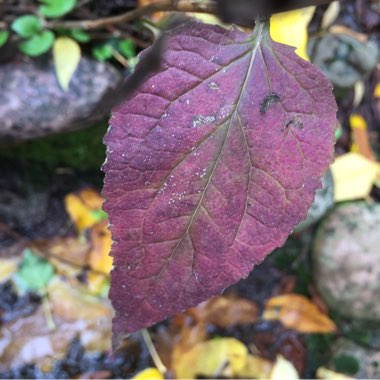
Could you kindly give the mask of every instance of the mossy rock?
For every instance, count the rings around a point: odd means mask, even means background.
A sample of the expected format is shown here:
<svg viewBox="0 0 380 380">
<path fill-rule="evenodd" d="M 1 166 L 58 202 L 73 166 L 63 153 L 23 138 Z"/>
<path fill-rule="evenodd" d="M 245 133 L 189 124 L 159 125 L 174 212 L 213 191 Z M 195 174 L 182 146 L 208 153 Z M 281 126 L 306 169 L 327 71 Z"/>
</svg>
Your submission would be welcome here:
<svg viewBox="0 0 380 380">
<path fill-rule="evenodd" d="M 366 348 L 344 338 L 339 338 L 333 345 L 331 349 L 331 359 L 329 365 L 330 368 L 337 372 L 345 374 L 360 379 L 376 379 L 380 378 L 380 351 Z"/>
</svg>

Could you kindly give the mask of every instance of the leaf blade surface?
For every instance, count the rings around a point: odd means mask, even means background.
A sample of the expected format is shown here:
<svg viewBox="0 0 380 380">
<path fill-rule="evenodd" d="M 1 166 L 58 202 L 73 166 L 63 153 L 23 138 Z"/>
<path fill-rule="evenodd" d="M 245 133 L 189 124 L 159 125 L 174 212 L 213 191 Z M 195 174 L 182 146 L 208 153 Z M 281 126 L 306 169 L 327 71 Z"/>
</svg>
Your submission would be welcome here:
<svg viewBox="0 0 380 380">
<path fill-rule="evenodd" d="M 169 35 L 160 70 L 150 75 L 134 95 L 114 111 L 105 140 L 109 152 L 104 167 L 106 175 L 104 193 L 107 199 L 105 209 L 109 214 L 114 242 L 112 250 L 114 266 L 110 296 L 116 311 L 114 330 L 116 334 L 134 331 L 196 304 L 220 292 L 228 285 L 247 275 L 268 253 L 284 242 L 294 225 L 304 218 L 332 156 L 336 107 L 328 81 L 310 64 L 297 57 L 292 48 L 271 41 L 266 25 L 259 25 L 251 35 L 239 31 L 191 22 Z"/>
</svg>

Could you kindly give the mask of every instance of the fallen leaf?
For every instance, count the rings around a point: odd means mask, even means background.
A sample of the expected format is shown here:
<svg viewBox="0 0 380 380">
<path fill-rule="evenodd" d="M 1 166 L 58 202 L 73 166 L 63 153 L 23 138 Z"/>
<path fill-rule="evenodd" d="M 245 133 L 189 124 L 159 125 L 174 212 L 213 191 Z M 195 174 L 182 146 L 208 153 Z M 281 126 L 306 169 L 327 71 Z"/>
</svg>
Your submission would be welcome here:
<svg viewBox="0 0 380 380">
<path fill-rule="evenodd" d="M 20 267 L 15 275 L 15 280 L 18 286 L 25 290 L 29 290 L 43 292 L 45 291 L 45 288 L 54 275 L 54 269 L 52 265 L 45 259 L 36 255 L 31 249 L 25 249 L 23 253 L 22 259 L 20 263 Z"/>
<path fill-rule="evenodd" d="M 338 16 L 340 11 L 340 5 L 339 1 L 334 1 L 330 3 L 328 7 L 325 11 L 321 22 L 321 29 L 326 29 L 334 23 Z"/>
<path fill-rule="evenodd" d="M 53 316 L 58 316 L 66 321 L 85 320 L 100 323 L 104 320 L 111 320 L 113 312 L 108 300 L 97 297 L 93 295 L 83 286 L 79 285 L 75 285 L 57 277 L 55 277 L 49 284 L 47 288 L 47 293 Z"/>
<path fill-rule="evenodd" d="M 98 223 L 91 228 L 90 235 L 91 249 L 89 253 L 88 259 L 88 263 L 91 269 L 101 272 L 108 275 L 111 271 L 113 262 L 112 258 L 109 254 L 111 250 L 112 240 L 111 233 L 108 228 L 108 221 L 105 220 Z"/>
<path fill-rule="evenodd" d="M 334 323 L 327 315 L 322 313 L 311 301 L 302 295 L 294 294 L 287 294 L 273 297 L 267 301 L 262 318 L 266 320 L 279 320 L 287 328 L 303 333 L 331 333 L 336 331 L 336 327 Z"/>
<path fill-rule="evenodd" d="M 15 258 L 0 258 L 0 283 L 2 283 L 11 278 L 13 274 L 17 271 L 20 260 L 21 259 L 17 257 Z"/>
<path fill-rule="evenodd" d="M 297 48 L 295 52 L 302 58 L 306 60 L 310 60 L 307 51 L 308 32 L 307 27 L 312 18 L 315 11 L 315 6 L 314 6 L 304 8 L 272 15 L 270 22 L 270 34 L 274 41 L 293 46 Z"/>
<path fill-rule="evenodd" d="M 238 374 L 239 378 L 244 378 L 265 379 L 269 379 L 270 375 L 274 364 L 269 361 L 259 357 L 251 355 L 248 355 L 245 366 Z"/>
<path fill-rule="evenodd" d="M 196 307 L 189 310 L 188 314 L 192 315 L 198 323 L 209 323 L 219 327 L 224 328 L 237 324 L 247 324 L 256 322 L 258 314 L 258 307 L 252 301 L 242 298 L 221 296 L 217 296 L 200 304 Z"/>
<path fill-rule="evenodd" d="M 79 64 L 81 56 L 81 50 L 79 44 L 74 40 L 70 38 L 66 37 L 59 37 L 54 41 L 53 50 L 54 66 L 58 81 L 61 87 L 64 91 L 68 90 L 71 79 Z"/>
<path fill-rule="evenodd" d="M 77 194 L 71 193 L 67 195 L 64 200 L 66 210 L 69 215 L 71 219 L 74 223 L 79 233 L 82 233 L 86 229 L 92 226 L 104 218 L 104 214 L 101 209 L 103 201 L 103 199 L 98 193 L 91 189 L 86 189 Z"/>
<path fill-rule="evenodd" d="M 316 372 L 316 375 L 317 379 L 322 379 L 341 380 L 353 380 L 354 378 L 346 376 L 346 375 L 339 373 L 335 372 L 324 367 L 319 367 Z"/>
<path fill-rule="evenodd" d="M 114 323 L 115 343 L 120 335 L 145 327 L 218 294 L 227 286 L 245 276 L 275 248 L 283 244 L 294 226 L 304 218 L 314 198 L 315 191 L 321 184 L 321 178 L 332 158 L 336 120 L 336 106 L 329 82 L 314 66 L 298 57 L 290 47 L 273 42 L 270 38 L 267 24 L 257 23 L 253 34 L 247 34 L 236 29 L 227 30 L 217 26 L 191 22 L 169 32 L 159 69 L 147 77 L 145 82 L 129 99 L 114 110 L 105 140 L 107 147 L 104 192 L 107 199 L 104 207 L 109 214 L 113 239 L 112 254 L 114 258 L 110 294 L 116 313 Z M 144 63 L 144 52 L 139 64 Z"/>
<path fill-rule="evenodd" d="M 380 98 L 380 82 L 378 82 L 375 87 L 374 92 L 374 97 L 376 98 Z"/>
<path fill-rule="evenodd" d="M 81 343 L 87 351 L 97 353 L 106 351 L 110 349 L 111 333 L 111 317 L 107 319 L 79 320 L 78 319 L 70 321 L 64 320 L 59 315 L 53 315 L 55 323 L 55 328 L 51 330 L 46 322 L 46 316 L 41 306 L 35 313 L 0 327 L 0 372 L 4 373 L 10 369 L 33 363 L 34 365 L 46 368 L 53 367 L 56 361 L 65 357 L 69 346 L 74 338 L 79 338 Z"/>
<path fill-rule="evenodd" d="M 331 169 L 334 181 L 334 198 L 336 202 L 360 199 L 368 197 L 379 172 L 379 165 L 357 153 L 351 152 L 338 157 L 331 166 Z"/>
<path fill-rule="evenodd" d="M 162 374 L 155 368 L 146 368 L 132 377 L 132 380 L 134 379 L 137 380 L 164 380 L 164 378 Z"/>
<path fill-rule="evenodd" d="M 185 353 L 173 363 L 173 367 L 176 377 L 182 379 L 194 379 L 198 376 L 215 378 L 221 376 L 226 376 L 230 377 L 237 376 L 245 367 L 248 355 L 248 351 L 245 345 L 234 338 L 223 338 L 206 341 L 198 344 Z"/>
<path fill-rule="evenodd" d="M 82 201 L 85 206 L 92 210 L 101 210 L 104 200 L 99 193 L 93 189 L 89 188 L 85 188 L 78 193 L 78 195 Z"/>
<path fill-rule="evenodd" d="M 173 343 L 170 367 L 173 368 L 175 367 L 177 362 L 181 361 L 182 356 L 187 352 L 200 343 L 205 342 L 208 338 L 207 327 L 204 323 L 198 323 L 194 325 L 184 324 L 180 331 L 174 339 Z"/>
<path fill-rule="evenodd" d="M 91 248 L 90 244 L 82 239 L 71 237 L 61 238 L 59 237 L 46 240 L 35 241 L 30 243 L 31 248 L 46 258 L 55 268 L 58 273 L 70 277 L 74 277 L 80 274 L 87 265 L 88 254 Z"/>
<path fill-rule="evenodd" d="M 297 371 L 291 362 L 285 359 L 282 355 L 278 355 L 277 359 L 274 365 L 270 375 L 270 379 L 273 380 L 298 380 L 299 378 Z"/>
<path fill-rule="evenodd" d="M 364 118 L 359 114 L 355 113 L 351 114 L 349 119 L 352 132 L 352 138 L 353 142 L 351 147 L 351 151 L 358 153 L 372 161 L 376 161 L 375 156 L 370 145 L 368 133 L 367 124 Z"/>
</svg>

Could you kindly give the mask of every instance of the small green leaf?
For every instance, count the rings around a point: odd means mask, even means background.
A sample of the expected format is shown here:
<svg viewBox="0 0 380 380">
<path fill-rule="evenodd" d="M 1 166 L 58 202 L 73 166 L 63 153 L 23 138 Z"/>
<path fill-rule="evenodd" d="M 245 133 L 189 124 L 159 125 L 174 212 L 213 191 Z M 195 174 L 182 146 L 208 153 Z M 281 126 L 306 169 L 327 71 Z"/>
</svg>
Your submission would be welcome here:
<svg viewBox="0 0 380 380">
<path fill-rule="evenodd" d="M 41 0 L 41 2 L 45 5 L 41 5 L 40 10 L 41 14 L 42 14 L 47 17 L 54 18 L 62 16 L 71 11 L 75 6 L 77 2 L 77 0 Z"/>
<path fill-rule="evenodd" d="M 52 45 L 54 41 L 54 35 L 50 30 L 45 30 L 40 33 L 33 36 L 29 39 L 20 43 L 19 46 L 20 50 L 26 55 L 34 57 L 42 54 L 48 51 Z"/>
<path fill-rule="evenodd" d="M 9 32 L 7 31 L 0 31 L 0 47 L 1 47 L 5 44 L 8 39 L 9 35 Z"/>
<path fill-rule="evenodd" d="M 81 29 L 74 29 L 70 30 L 70 35 L 79 42 L 85 43 L 90 41 L 91 38 L 89 34 L 83 30 Z"/>
<path fill-rule="evenodd" d="M 16 274 L 16 281 L 19 286 L 25 290 L 42 291 L 54 275 L 54 269 L 52 265 L 45 259 L 35 255 L 31 249 L 25 249 L 23 253 L 23 258 L 21 264 L 17 273 Z"/>
<path fill-rule="evenodd" d="M 108 215 L 105 211 L 101 209 L 96 209 L 98 210 L 93 210 L 91 211 L 91 215 L 95 220 L 97 222 L 104 220 L 106 220 L 108 217 Z"/>
<path fill-rule="evenodd" d="M 22 37 L 30 37 L 36 34 L 41 31 L 42 27 L 41 20 L 40 22 L 39 18 L 33 15 L 26 15 L 19 17 L 12 22 L 11 28 L 12 30 Z"/>
<path fill-rule="evenodd" d="M 112 55 L 113 49 L 111 45 L 107 44 L 102 44 L 104 45 L 100 45 L 93 48 L 92 53 L 95 58 L 96 59 L 100 61 L 105 61 L 110 58 L 112 57 Z"/>
<path fill-rule="evenodd" d="M 128 59 L 136 56 L 136 47 L 134 42 L 130 39 L 127 39 L 119 41 L 118 48 L 118 49 L 122 55 Z"/>
<path fill-rule="evenodd" d="M 70 38 L 66 37 L 60 37 L 55 40 L 53 48 L 53 53 L 55 69 L 59 83 L 61 87 L 64 91 L 68 90 L 70 81 L 74 73 L 77 68 L 80 61 L 81 55 L 81 50 L 79 44 L 74 40 Z"/>
</svg>

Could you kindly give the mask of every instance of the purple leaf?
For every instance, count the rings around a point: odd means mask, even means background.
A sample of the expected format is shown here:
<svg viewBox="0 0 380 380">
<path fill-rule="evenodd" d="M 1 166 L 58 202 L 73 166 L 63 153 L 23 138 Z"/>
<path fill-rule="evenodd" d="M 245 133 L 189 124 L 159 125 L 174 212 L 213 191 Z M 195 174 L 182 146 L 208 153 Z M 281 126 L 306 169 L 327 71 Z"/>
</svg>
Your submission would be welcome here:
<svg viewBox="0 0 380 380">
<path fill-rule="evenodd" d="M 295 225 L 305 218 L 321 179 L 332 158 L 336 120 L 336 106 L 329 82 L 313 65 L 297 57 L 293 48 L 273 42 L 270 38 L 267 24 L 258 24 L 252 34 L 193 22 L 172 31 L 168 38 L 160 69 L 148 76 L 145 82 L 133 96 L 114 111 L 105 140 L 108 147 L 108 156 L 104 168 L 106 175 L 104 190 L 106 198 L 105 210 L 109 213 L 114 243 L 112 249 L 114 265 L 110 295 L 115 309 L 114 331 L 116 335 L 134 331 L 152 324 L 221 292 L 225 287 L 244 277 L 275 248 L 283 244 Z"/>
</svg>

